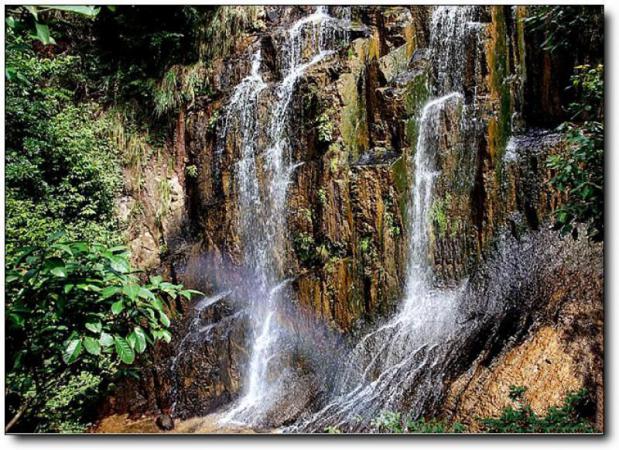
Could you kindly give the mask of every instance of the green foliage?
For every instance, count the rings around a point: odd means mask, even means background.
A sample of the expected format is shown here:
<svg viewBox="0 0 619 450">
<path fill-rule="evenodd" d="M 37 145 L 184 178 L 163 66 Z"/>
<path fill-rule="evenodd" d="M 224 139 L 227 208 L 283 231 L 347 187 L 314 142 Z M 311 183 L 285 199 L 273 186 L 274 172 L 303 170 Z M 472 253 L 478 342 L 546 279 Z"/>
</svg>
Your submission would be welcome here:
<svg viewBox="0 0 619 450">
<path fill-rule="evenodd" d="M 312 264 L 314 261 L 316 256 L 315 247 L 315 242 L 313 236 L 307 233 L 300 233 L 296 235 L 293 241 L 293 246 L 297 255 L 301 262 L 305 264 Z"/>
<path fill-rule="evenodd" d="M 602 48 L 602 44 L 603 16 L 601 8 L 581 5 L 577 6 L 555 5 L 538 5 L 529 7 L 529 16 L 524 19 L 525 24 L 532 30 L 544 32 L 544 40 L 541 45 L 543 49 L 550 52 L 564 51 L 573 49 L 574 44 L 580 42 L 586 37 L 592 41 L 592 47 Z"/>
<path fill-rule="evenodd" d="M 569 110 L 572 115 L 572 120 L 561 125 L 560 129 L 565 132 L 567 151 L 563 153 L 549 156 L 547 166 L 554 171 L 552 185 L 567 196 L 567 202 L 555 211 L 556 226 L 564 234 L 571 234 L 577 238 L 577 224 L 587 224 L 589 237 L 596 241 L 602 240 L 604 232 L 604 148 L 603 107 L 603 65 L 593 67 L 585 65 L 576 67 L 576 73 L 572 78 L 572 89 L 578 91 L 577 99 L 569 105 Z"/>
<path fill-rule="evenodd" d="M 194 179 L 198 177 L 198 169 L 196 165 L 189 165 L 185 167 L 185 172 L 188 177 Z"/>
<path fill-rule="evenodd" d="M 199 50 L 201 58 L 210 60 L 227 56 L 234 47 L 240 34 L 249 29 L 256 29 L 260 28 L 258 17 L 259 7 L 246 5 L 248 6 L 218 6 L 201 28 L 200 45 Z"/>
<path fill-rule="evenodd" d="M 99 7 L 74 5 L 75 6 L 21 6 L 9 8 L 6 22 L 7 26 L 13 30 L 30 29 L 32 33 L 32 38 L 39 41 L 42 45 L 49 45 L 56 44 L 56 40 L 51 36 L 48 24 L 44 23 L 45 18 L 59 11 L 81 15 L 92 19 L 96 17 L 100 10 Z"/>
<path fill-rule="evenodd" d="M 582 416 L 581 411 L 586 405 L 588 394 L 586 390 L 570 394 L 566 397 L 562 406 L 549 408 L 545 416 L 538 416 L 524 399 L 525 387 L 510 386 L 510 398 L 516 403 L 515 407 L 510 406 L 505 408 L 499 418 L 486 418 L 481 420 L 483 431 L 490 433 L 591 433 L 596 431 L 590 422 Z"/>
<path fill-rule="evenodd" d="M 61 428 L 41 429 L 51 425 L 39 416 L 46 410 L 61 410 L 67 404 L 86 400 L 77 398 L 95 389 L 107 378 L 125 365 L 130 365 L 154 343 L 161 340 L 169 342 L 171 338 L 166 304 L 180 295 L 189 299 L 195 292 L 164 281 L 155 275 L 146 283 L 141 283 L 131 266 L 124 248 L 80 241 L 60 241 L 61 236 L 54 236 L 46 245 L 22 247 L 8 262 L 6 284 L 8 391 L 19 399 L 19 405 L 28 405 L 28 414 L 38 416 L 38 431 L 61 431 Z"/>
<path fill-rule="evenodd" d="M 206 81 L 206 73 L 204 65 L 199 63 L 190 66 L 178 65 L 171 67 L 165 74 L 162 79 L 157 85 L 154 92 L 155 114 L 161 116 L 177 110 L 183 105 L 190 104 L 194 101 L 197 94 L 204 88 Z"/>
<path fill-rule="evenodd" d="M 93 102 L 74 103 L 73 90 L 78 83 L 78 58 L 66 55 L 49 59 L 38 56 L 29 45 L 29 41 L 8 31 L 7 66 L 12 68 L 14 75 L 6 84 L 6 223 L 7 253 L 11 253 L 14 248 L 32 243 L 41 243 L 57 230 L 66 230 L 71 237 L 90 239 L 97 237 L 112 241 L 117 239 L 109 230 L 114 227 L 114 199 L 122 183 L 116 148 L 108 136 L 109 122 L 100 112 L 100 106 Z"/>
<path fill-rule="evenodd" d="M 325 206 L 327 202 L 327 198 L 326 191 L 322 188 L 318 190 L 318 199 L 321 205 Z"/>
<path fill-rule="evenodd" d="M 324 112 L 318 117 L 316 122 L 316 126 L 318 137 L 319 142 L 324 143 L 330 143 L 332 140 L 335 127 L 328 113 Z"/>
</svg>

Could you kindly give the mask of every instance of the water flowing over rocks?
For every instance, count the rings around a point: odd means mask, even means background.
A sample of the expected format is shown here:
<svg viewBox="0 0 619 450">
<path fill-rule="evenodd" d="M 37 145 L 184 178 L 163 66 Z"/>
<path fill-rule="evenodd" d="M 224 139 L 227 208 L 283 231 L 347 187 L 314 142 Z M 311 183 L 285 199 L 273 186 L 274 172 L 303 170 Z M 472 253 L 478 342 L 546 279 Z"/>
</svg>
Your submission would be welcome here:
<svg viewBox="0 0 619 450">
<path fill-rule="evenodd" d="M 557 90 L 533 72 L 527 59 L 539 37 L 520 26 L 527 7 L 487 6 L 447 7 L 262 7 L 263 31 L 245 33 L 228 58 L 212 62 L 213 94 L 208 102 L 197 101 L 179 121 L 183 143 L 174 147 L 184 163 L 172 177 L 172 213 L 156 233 L 135 232 L 138 260 L 151 267 L 158 265 L 189 286 L 209 293 L 204 299 L 178 305 L 173 344 L 158 347 L 140 380 L 126 382 L 106 403 L 103 415 L 113 417 L 169 414 L 176 420 L 175 431 L 272 430 L 318 432 L 335 425 L 345 431 L 363 431 L 382 410 L 402 410 L 416 418 L 437 416 L 467 422 L 470 418 L 500 413 L 511 384 L 528 386 L 532 407 L 539 411 L 559 403 L 566 393 L 586 386 L 595 396 L 597 427 L 603 426 L 602 334 L 603 269 L 601 244 L 561 237 L 550 228 L 551 212 L 565 200 L 551 186 L 545 157 L 565 150 L 561 135 L 550 130 L 562 120 L 552 104 L 526 100 L 530 93 Z M 165 235 L 169 251 L 160 259 L 149 248 Z M 196 179 L 182 178 L 185 163 L 198 167 Z M 549 111 L 546 121 L 536 120 L 538 106 Z M 135 228 L 146 230 L 156 214 Z"/>
</svg>

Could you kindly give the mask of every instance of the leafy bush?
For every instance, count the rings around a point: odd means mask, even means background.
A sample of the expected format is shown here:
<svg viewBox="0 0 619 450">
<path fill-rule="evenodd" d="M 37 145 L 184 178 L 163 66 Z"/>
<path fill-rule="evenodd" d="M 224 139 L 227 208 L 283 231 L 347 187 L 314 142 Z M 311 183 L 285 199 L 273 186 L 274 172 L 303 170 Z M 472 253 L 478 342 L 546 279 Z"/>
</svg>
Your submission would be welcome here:
<svg viewBox="0 0 619 450">
<path fill-rule="evenodd" d="M 141 283 L 131 267 L 125 248 L 77 241 L 62 241 L 58 235 L 44 246 L 34 246 L 21 248 L 10 261 L 6 274 L 6 313 L 8 321 L 7 345 L 8 389 L 19 405 L 11 412 L 18 417 L 29 414 L 38 416 L 37 431 L 62 431 L 58 428 L 49 429 L 49 420 L 56 416 L 45 417 L 45 411 L 54 410 L 62 411 L 68 404 L 78 401 L 123 367 L 133 364 L 139 356 L 158 341 L 170 342 L 170 320 L 166 312 L 168 302 L 180 295 L 189 298 L 195 292 L 164 281 L 159 276 L 151 276 L 148 283 Z"/>
<path fill-rule="evenodd" d="M 524 20 L 526 25 L 532 30 L 544 32 L 544 40 L 541 45 L 544 50 L 551 52 L 573 50 L 574 45 L 579 45 L 585 37 L 590 40 L 592 48 L 603 48 L 601 30 L 603 30 L 603 14 L 601 8 L 581 5 L 576 6 L 556 5 L 537 5 L 529 7 L 528 17 Z"/>
<path fill-rule="evenodd" d="M 564 131 L 568 148 L 564 154 L 550 155 L 546 165 L 555 172 L 552 182 L 553 186 L 567 195 L 567 202 L 555 212 L 557 227 L 565 234 L 571 233 L 577 238 L 577 224 L 582 223 L 588 225 L 588 235 L 593 240 L 602 240 L 604 231 L 604 143 L 603 112 L 603 65 L 594 67 L 585 65 L 576 67 L 576 73 L 572 78 L 572 89 L 578 91 L 578 100 L 570 104 L 569 110 L 572 115 L 572 120 L 561 125 L 560 129 Z"/>
<path fill-rule="evenodd" d="M 29 40 L 14 35 L 10 30 L 7 34 L 7 65 L 13 72 L 13 77 L 6 85 L 6 225 L 7 253 L 11 254 L 15 248 L 33 243 L 42 244 L 48 236 L 59 230 L 66 230 L 70 236 L 90 240 L 98 237 L 105 241 L 115 241 L 118 235 L 109 231 L 115 226 L 114 200 L 121 186 L 121 175 L 116 149 L 109 137 L 109 123 L 100 113 L 100 106 L 93 102 L 74 103 L 73 92 L 79 80 L 75 74 L 79 66 L 79 58 L 65 55 L 50 59 L 39 56 L 28 44 Z"/>
<path fill-rule="evenodd" d="M 486 418 L 481 420 L 483 431 L 490 433 L 591 433 L 596 431 L 591 423 L 582 416 L 581 411 L 588 400 L 588 393 L 584 389 L 576 393 L 569 394 L 561 407 L 550 407 L 544 416 L 537 415 L 531 408 L 530 404 L 524 400 L 524 395 L 526 388 L 513 386 L 510 389 L 510 398 L 516 402 L 516 407 L 506 407 L 499 418 Z"/>
</svg>

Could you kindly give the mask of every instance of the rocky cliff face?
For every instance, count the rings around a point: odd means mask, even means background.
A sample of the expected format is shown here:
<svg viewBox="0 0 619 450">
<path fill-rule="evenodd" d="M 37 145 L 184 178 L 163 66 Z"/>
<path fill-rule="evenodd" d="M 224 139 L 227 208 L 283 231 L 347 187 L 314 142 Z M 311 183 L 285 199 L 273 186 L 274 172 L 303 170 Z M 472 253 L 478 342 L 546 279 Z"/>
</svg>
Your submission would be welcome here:
<svg viewBox="0 0 619 450">
<path fill-rule="evenodd" d="M 459 349 L 464 353 L 451 361 L 440 405 L 424 412 L 458 419 L 498 413 L 510 384 L 528 385 L 533 407 L 541 410 L 558 402 L 565 392 L 587 385 L 598 397 L 598 423 L 602 416 L 602 248 L 560 239 L 548 228 L 549 214 L 563 200 L 551 189 L 545 159 L 550 153 L 563 151 L 561 136 L 537 127 L 534 117 L 544 116 L 547 127 L 562 120 L 553 96 L 560 87 L 547 84 L 552 77 L 538 75 L 534 36 L 521 24 L 527 8 L 498 6 L 470 8 L 461 55 L 452 61 L 439 58 L 452 51 L 449 40 L 432 44 L 433 7 L 329 7 L 329 15 L 347 21 L 347 33 L 337 50 L 306 70 L 297 82 L 289 108 L 291 158 L 296 164 L 286 196 L 285 240 L 277 257 L 290 291 L 280 317 L 297 337 L 288 364 L 301 374 L 288 390 L 309 395 L 281 399 L 282 408 L 268 426 L 279 426 L 321 403 L 320 378 L 306 349 L 328 353 L 334 342 L 343 349 L 356 343 L 360 335 L 395 311 L 403 297 L 410 234 L 406 219 L 422 107 L 429 99 L 445 95 L 444 86 L 461 84 L 464 100 L 442 111 L 435 130 L 437 175 L 430 215 L 429 248 L 437 283 L 452 287 L 469 278 L 488 296 L 496 294 L 488 283 L 504 283 L 492 264 L 506 254 L 522 256 L 508 265 L 515 273 L 510 295 L 502 293 L 508 312 L 495 327 L 482 329 Z M 242 159 L 242 134 L 233 133 L 222 141 L 232 90 L 250 73 L 253 53 L 261 52 L 260 72 L 267 86 L 282 81 L 285 61 L 281 42 L 291 23 L 312 12 L 308 7 L 263 7 L 251 29 L 238 39 L 229 57 L 211 62 L 212 95 L 199 99 L 179 116 L 174 143 L 169 146 L 169 163 L 152 163 L 153 171 L 133 197 L 122 200 L 126 212 L 142 199 L 143 220 L 135 220 L 130 240 L 135 258 L 146 268 L 161 266 L 187 285 L 215 295 L 245 277 L 237 163 Z M 159 348 L 140 381 L 126 384 L 110 399 L 107 411 L 134 414 L 167 412 L 182 418 L 210 414 L 240 395 L 251 351 L 243 309 L 234 298 L 226 297 L 202 309 L 190 304 L 179 305 L 173 345 Z M 259 129 L 265 128 L 273 113 L 269 91 L 256 102 Z M 269 174 L 257 172 L 260 189 L 267 189 Z M 560 70 L 544 57 L 544 73 Z M 536 92 L 545 92 L 539 102 L 526 99 Z M 269 139 L 258 129 L 254 137 L 259 143 Z M 522 264 L 529 264 L 540 271 L 519 271 Z M 186 176 L 187 165 L 197 168 L 196 176 Z M 461 123 L 464 114 L 471 119 L 464 127 Z"/>
</svg>

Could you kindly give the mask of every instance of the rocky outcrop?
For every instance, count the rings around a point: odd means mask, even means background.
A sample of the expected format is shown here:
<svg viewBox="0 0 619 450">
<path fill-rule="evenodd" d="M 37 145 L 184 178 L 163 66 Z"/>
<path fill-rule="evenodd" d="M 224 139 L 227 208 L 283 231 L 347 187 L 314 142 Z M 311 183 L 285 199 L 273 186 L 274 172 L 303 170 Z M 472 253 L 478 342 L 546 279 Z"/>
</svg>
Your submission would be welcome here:
<svg viewBox="0 0 619 450">
<path fill-rule="evenodd" d="M 431 7 L 410 7 L 352 7 L 348 44 L 307 71 L 297 87 L 291 110 L 296 136 L 292 136 L 292 159 L 298 163 L 287 195 L 286 240 L 281 256 L 282 278 L 290 279 L 289 314 L 294 314 L 300 345 L 327 348 L 333 338 L 349 342 L 396 309 L 404 288 L 409 231 L 405 222 L 421 109 L 430 97 L 446 94 L 432 89 L 440 75 L 429 48 Z M 555 96 L 559 90 L 534 68 L 539 36 L 524 29 L 525 7 L 490 6 L 475 9 L 470 32 L 466 36 L 466 65 L 460 69 L 465 101 L 445 110 L 439 122 L 436 162 L 438 173 L 431 215 L 430 250 L 438 281 L 450 286 L 475 275 L 495 255 L 501 235 L 517 239 L 547 228 L 552 210 L 564 200 L 548 184 L 552 174 L 544 167 L 547 155 L 564 150 L 559 134 L 529 126 L 546 124 L 534 118 L 536 107 L 559 120 Z M 278 42 L 285 27 L 305 13 L 306 7 L 265 7 L 259 16 L 262 25 L 238 38 L 229 57 L 210 62 L 211 92 L 179 115 L 174 142 L 167 147 L 167 153 L 142 164 L 143 182 L 127 168 L 128 194 L 121 202 L 124 218 L 130 223 L 129 242 L 138 265 L 148 269 L 164 264 L 179 281 L 212 294 L 231 284 L 244 282 L 235 163 L 241 158 L 240 136 L 225 140 L 221 148 L 222 127 L 227 127 L 226 108 L 233 87 L 249 73 L 252 53 L 261 49 L 264 78 L 268 84 L 281 78 L 282 55 L 278 54 Z M 602 344 L 601 311 L 603 285 L 600 250 L 580 242 L 579 252 L 561 254 L 574 259 L 553 271 L 548 289 L 536 289 L 536 307 L 521 315 L 517 326 L 484 331 L 449 377 L 444 407 L 437 413 L 466 423 L 469 417 L 497 414 L 505 404 L 509 384 L 527 385 L 527 396 L 536 411 L 558 403 L 565 393 L 586 385 L 602 400 Z M 208 415 L 239 395 L 241 373 L 248 359 L 244 317 L 235 299 L 228 296 L 214 307 L 199 312 L 193 304 L 179 304 L 174 343 L 157 349 L 140 382 L 130 382 L 110 398 L 107 412 L 169 414 L 183 418 Z M 272 423 L 288 423 L 316 399 L 312 396 L 282 400 L 281 416 Z M 300 357 L 293 363 L 302 381 L 311 373 L 310 362 Z M 256 105 L 265 122 L 271 116 L 266 98 Z M 559 69 L 547 56 L 542 57 L 545 75 Z M 213 327 L 204 335 L 191 334 L 194 325 Z M 265 143 L 264 131 L 257 131 L 256 140 Z M 266 189 L 266 174 L 259 174 L 262 189 Z M 474 119 L 464 127 L 463 116 Z M 598 403 L 598 424 L 603 407 Z"/>
</svg>

